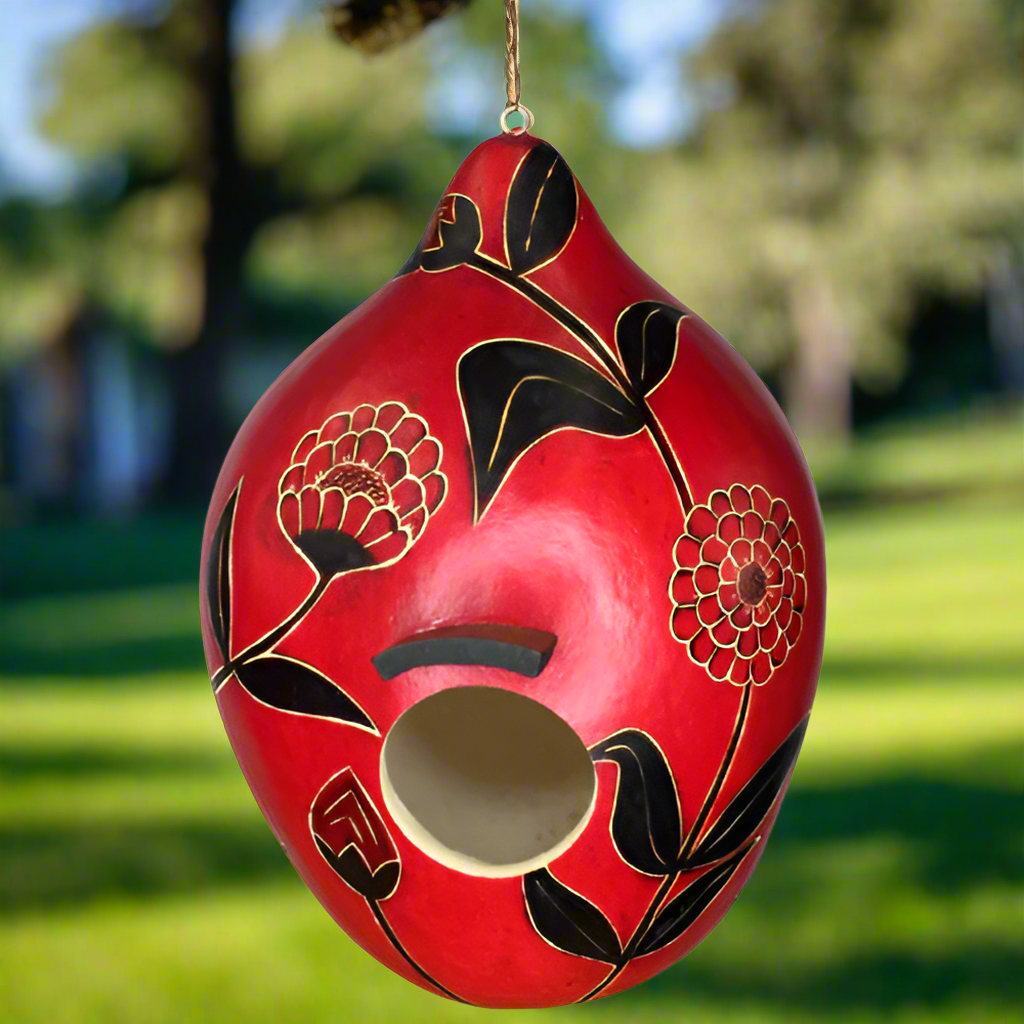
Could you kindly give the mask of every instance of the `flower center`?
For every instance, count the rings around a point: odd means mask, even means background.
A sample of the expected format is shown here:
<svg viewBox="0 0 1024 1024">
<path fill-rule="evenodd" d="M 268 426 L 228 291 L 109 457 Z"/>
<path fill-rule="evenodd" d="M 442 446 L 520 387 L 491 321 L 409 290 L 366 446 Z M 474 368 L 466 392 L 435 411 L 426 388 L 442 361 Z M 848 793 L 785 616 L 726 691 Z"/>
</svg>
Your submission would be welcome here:
<svg viewBox="0 0 1024 1024">
<path fill-rule="evenodd" d="M 347 497 L 360 492 L 365 495 L 377 506 L 386 505 L 390 499 L 390 492 L 382 476 L 362 463 L 345 462 L 326 472 L 317 482 L 321 487 L 338 487 Z"/>
<path fill-rule="evenodd" d="M 762 567 L 756 562 L 751 562 L 741 568 L 737 580 L 737 591 L 742 602 L 751 606 L 756 606 L 764 599 L 767 589 L 767 577 Z"/>
</svg>

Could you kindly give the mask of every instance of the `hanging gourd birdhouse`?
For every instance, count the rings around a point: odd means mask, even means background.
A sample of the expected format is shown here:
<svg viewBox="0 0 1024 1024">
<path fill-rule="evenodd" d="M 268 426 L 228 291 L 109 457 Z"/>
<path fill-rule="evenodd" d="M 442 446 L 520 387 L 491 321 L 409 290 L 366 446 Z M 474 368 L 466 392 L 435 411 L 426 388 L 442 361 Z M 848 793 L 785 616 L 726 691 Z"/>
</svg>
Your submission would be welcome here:
<svg viewBox="0 0 1024 1024">
<path fill-rule="evenodd" d="M 746 882 L 765 848 L 806 729 L 822 656 L 825 590 L 822 526 L 815 491 L 795 437 L 768 391 L 733 348 L 629 259 L 606 229 L 566 162 L 552 146 L 525 132 L 510 132 L 479 145 L 453 177 L 415 251 L 393 280 L 308 348 L 259 401 L 237 436 L 214 491 L 204 542 L 202 630 L 217 703 L 235 754 L 262 811 L 301 877 L 342 928 L 379 961 L 415 984 L 453 999 L 491 1007 L 543 1007 L 591 999 L 638 984 L 676 961 L 712 931 Z"/>
</svg>

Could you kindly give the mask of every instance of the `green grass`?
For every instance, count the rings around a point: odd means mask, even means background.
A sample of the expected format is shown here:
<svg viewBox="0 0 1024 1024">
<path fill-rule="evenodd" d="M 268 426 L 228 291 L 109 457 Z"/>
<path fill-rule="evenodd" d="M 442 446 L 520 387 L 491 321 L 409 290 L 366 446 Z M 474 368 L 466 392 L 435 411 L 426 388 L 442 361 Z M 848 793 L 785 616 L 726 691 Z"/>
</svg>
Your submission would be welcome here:
<svg viewBox="0 0 1024 1024">
<path fill-rule="evenodd" d="M 827 517 L 829 604 L 825 667 L 808 737 L 776 830 L 758 869 L 735 906 L 708 940 L 674 968 L 626 994 L 585 1007 L 503 1014 L 501 1020 L 775 1024 L 816 1021 L 976 1024 L 1018 1021 L 1024 992 L 1022 861 L 1024 761 L 1024 589 L 1024 520 L 1013 467 L 998 489 L 967 473 L 947 471 L 950 493 L 831 511 Z M 168 569 L 192 541 L 195 524 L 165 531 L 167 560 L 147 575 L 129 558 L 105 569 L 118 587 L 100 595 L 84 569 L 59 593 L 61 555 L 84 541 L 79 528 L 40 534 L 8 557 L 27 570 L 36 551 L 45 577 L 0 610 L 0 1020 L 4 1024 L 147 1024 L 193 1022 L 469 1022 L 492 1013 L 445 1002 L 396 978 L 346 939 L 300 883 L 264 824 L 235 766 L 205 682 L 196 632 L 196 586 Z M 964 437 L 948 432 L 880 439 L 856 455 L 873 479 L 925 486 Z M 971 466 L 1003 464 L 990 452 L 961 461 Z M 902 477 L 892 467 L 909 450 L 916 461 Z M 992 446 L 1006 448 L 1006 433 L 991 429 Z M 137 541 L 141 558 L 161 533 Z M 981 427 L 970 444 L 984 449 Z"/>
</svg>

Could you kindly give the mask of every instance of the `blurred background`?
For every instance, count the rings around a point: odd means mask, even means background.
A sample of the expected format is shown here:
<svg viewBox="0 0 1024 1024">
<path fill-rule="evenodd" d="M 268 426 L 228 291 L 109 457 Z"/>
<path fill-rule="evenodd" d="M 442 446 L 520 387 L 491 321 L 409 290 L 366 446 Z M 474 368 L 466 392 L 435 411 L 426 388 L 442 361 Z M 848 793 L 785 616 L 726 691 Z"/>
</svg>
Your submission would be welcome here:
<svg viewBox="0 0 1024 1024">
<path fill-rule="evenodd" d="M 262 391 L 305 346 L 387 280 L 412 250 L 447 180 L 472 146 L 495 131 L 503 103 L 501 2 L 480 0 L 397 50 L 371 60 L 333 40 L 309 0 L 3 0 L 0 20 L 0 1022 L 472 1021 L 489 1013 L 444 1002 L 401 981 L 353 946 L 301 885 L 259 814 L 234 762 L 208 690 L 199 635 L 197 580 L 203 509 L 228 441 Z M 538 116 L 537 132 L 562 151 L 627 253 L 739 347 L 781 400 L 810 458 L 825 509 L 830 591 L 825 663 L 813 722 L 772 842 L 734 909 L 700 949 L 644 987 L 588 1007 L 530 1013 L 529 1020 L 760 1022 L 1016 1022 L 1024 997 L 1024 699 L 1024 6 L 1005 0 L 523 0 L 523 98 Z"/>
</svg>

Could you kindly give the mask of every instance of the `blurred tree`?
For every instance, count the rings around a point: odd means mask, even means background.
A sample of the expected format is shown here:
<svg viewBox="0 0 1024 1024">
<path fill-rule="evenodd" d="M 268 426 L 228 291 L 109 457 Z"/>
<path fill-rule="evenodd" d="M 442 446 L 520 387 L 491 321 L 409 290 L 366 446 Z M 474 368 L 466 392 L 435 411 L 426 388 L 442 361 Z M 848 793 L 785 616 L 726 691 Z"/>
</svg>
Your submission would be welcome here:
<svg viewBox="0 0 1024 1024">
<path fill-rule="evenodd" d="M 1024 24 L 1018 6 L 1005 0 L 833 0 L 754 0 L 736 6 L 689 66 L 702 105 L 696 133 L 680 151 L 659 161 L 626 235 L 654 274 L 739 345 L 762 371 L 781 371 L 787 412 L 804 442 L 823 445 L 844 441 L 850 429 L 851 378 L 876 389 L 893 385 L 903 371 L 906 324 L 921 290 L 983 294 L 989 275 L 1005 266 L 1008 252 L 1024 238 L 1021 167 L 1024 132 L 1024 78 L 1020 58 Z"/>
<path fill-rule="evenodd" d="M 253 330 L 253 292 L 269 290 L 336 301 L 341 293 L 357 301 L 389 278 L 411 250 L 439 193 L 471 140 L 425 126 L 430 61 L 437 61 L 434 29 L 417 42 L 368 60 L 332 41 L 322 24 L 296 24 L 274 45 L 238 48 L 241 0 L 120 0 L 110 15 L 63 48 L 54 66 L 55 98 L 43 121 L 47 134 L 91 169 L 87 190 L 91 214 L 78 220 L 83 244 L 76 264 L 84 290 L 172 353 L 174 425 L 166 493 L 195 500 L 208 494 L 230 436 L 222 386 L 232 344 Z M 539 91 L 572 97 L 561 108 L 564 136 L 596 154 L 602 110 L 592 71 L 601 65 L 578 16 L 540 12 L 531 19 L 531 61 Z M 502 16 L 496 4 L 476 4 L 468 19 L 449 19 L 448 40 L 465 53 L 493 53 L 494 123 L 501 108 Z"/>
<path fill-rule="evenodd" d="M 178 0 L 169 4 L 138 0 L 73 40 L 60 55 L 55 69 L 56 95 L 43 123 L 49 135 L 92 168 L 92 194 L 104 211 L 90 222 L 91 250 L 79 268 L 101 302 L 154 338 L 172 353 L 173 431 L 166 492 L 180 499 L 207 496 L 230 436 L 222 390 L 227 352 L 245 329 L 247 260 L 262 230 L 283 218 L 321 220 L 327 210 L 375 196 L 406 201 L 432 167 L 448 165 L 443 146 L 421 131 L 422 107 L 415 84 L 422 73 L 422 48 L 369 63 L 340 49 L 322 30 L 294 29 L 274 48 L 240 52 L 236 44 L 239 0 Z M 345 269 L 334 265 L 329 273 L 341 278 Z"/>
</svg>

